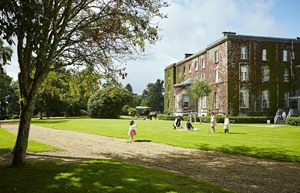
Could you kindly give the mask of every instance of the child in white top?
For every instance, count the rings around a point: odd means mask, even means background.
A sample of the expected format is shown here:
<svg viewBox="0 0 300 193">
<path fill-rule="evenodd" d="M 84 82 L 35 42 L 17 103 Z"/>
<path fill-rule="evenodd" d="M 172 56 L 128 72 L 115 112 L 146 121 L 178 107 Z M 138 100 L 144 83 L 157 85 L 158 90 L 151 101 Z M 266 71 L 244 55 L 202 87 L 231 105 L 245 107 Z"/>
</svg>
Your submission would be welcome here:
<svg viewBox="0 0 300 193">
<path fill-rule="evenodd" d="M 128 134 L 130 137 L 130 142 L 133 142 L 135 140 L 133 138 L 136 134 L 136 127 L 138 126 L 135 125 L 133 120 L 131 120 L 130 123 Z"/>
<path fill-rule="evenodd" d="M 229 133 L 229 127 L 230 123 L 229 119 L 227 115 L 225 115 L 224 118 L 224 133 Z"/>
</svg>

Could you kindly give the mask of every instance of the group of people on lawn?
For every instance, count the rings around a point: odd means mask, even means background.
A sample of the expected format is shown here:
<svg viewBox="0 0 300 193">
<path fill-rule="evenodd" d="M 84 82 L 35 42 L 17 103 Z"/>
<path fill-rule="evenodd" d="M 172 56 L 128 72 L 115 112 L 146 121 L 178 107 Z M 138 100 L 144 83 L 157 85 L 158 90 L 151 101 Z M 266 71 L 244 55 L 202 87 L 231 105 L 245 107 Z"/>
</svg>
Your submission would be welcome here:
<svg viewBox="0 0 300 193">
<path fill-rule="evenodd" d="M 189 120 L 186 123 L 186 127 L 184 128 L 182 127 L 181 122 L 181 117 L 179 116 L 177 116 L 173 124 L 173 128 L 176 129 L 193 130 L 197 130 L 197 129 L 193 127 L 193 126 Z M 214 114 L 215 113 L 211 113 L 210 126 L 211 124 L 211 133 L 215 133 L 215 128 L 217 124 L 216 118 Z M 230 123 L 229 119 L 227 115 L 225 115 L 224 118 L 224 133 L 229 133 L 229 127 Z"/>
<path fill-rule="evenodd" d="M 193 127 L 193 126 L 189 120 L 187 120 L 185 128 L 182 127 L 181 122 L 181 117 L 179 116 L 177 116 L 173 124 L 174 131 L 175 129 L 188 130 L 198 130 L 198 129 Z M 136 124 L 135 125 L 133 120 L 131 120 L 129 124 L 128 136 L 129 134 L 130 138 L 130 141 L 128 142 L 132 142 L 134 141 L 134 137 L 137 133 L 136 134 L 136 129 L 137 125 Z M 211 133 L 215 133 L 215 128 L 217 124 L 216 118 L 214 114 L 215 113 L 211 113 L 210 126 L 211 124 Z M 229 133 L 229 126 L 230 124 L 229 119 L 226 114 L 224 117 L 224 133 Z"/>
</svg>

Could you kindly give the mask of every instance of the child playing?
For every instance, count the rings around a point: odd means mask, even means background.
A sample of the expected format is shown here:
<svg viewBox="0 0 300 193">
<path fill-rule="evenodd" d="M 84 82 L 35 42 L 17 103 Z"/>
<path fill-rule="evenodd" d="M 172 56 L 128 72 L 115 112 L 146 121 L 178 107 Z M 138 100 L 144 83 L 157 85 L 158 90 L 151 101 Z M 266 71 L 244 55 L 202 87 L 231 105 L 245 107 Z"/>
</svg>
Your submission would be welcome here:
<svg viewBox="0 0 300 193">
<path fill-rule="evenodd" d="M 227 115 L 225 115 L 224 118 L 224 133 L 229 133 L 229 126 L 230 124 L 229 119 Z"/>
<path fill-rule="evenodd" d="M 193 130 L 194 128 L 190 121 L 188 120 L 186 123 L 186 129 L 189 130 Z"/>
<path fill-rule="evenodd" d="M 136 130 L 135 130 L 137 126 L 135 125 L 133 120 L 131 120 L 130 123 L 128 134 L 130 137 L 130 142 L 133 142 L 135 140 L 133 138 L 136 134 Z"/>
<path fill-rule="evenodd" d="M 211 132 L 214 133 L 215 133 L 215 128 L 217 124 L 216 119 L 216 118 L 213 112 L 211 114 L 211 118 L 210 122 L 211 126 Z"/>
</svg>

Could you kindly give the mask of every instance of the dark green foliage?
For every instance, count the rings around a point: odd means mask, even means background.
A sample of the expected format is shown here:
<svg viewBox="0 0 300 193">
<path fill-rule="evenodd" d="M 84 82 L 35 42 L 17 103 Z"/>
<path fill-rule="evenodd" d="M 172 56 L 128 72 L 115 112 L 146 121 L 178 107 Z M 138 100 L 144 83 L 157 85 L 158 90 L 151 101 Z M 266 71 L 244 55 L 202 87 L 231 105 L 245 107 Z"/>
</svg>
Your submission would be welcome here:
<svg viewBox="0 0 300 193">
<path fill-rule="evenodd" d="M 255 116 L 239 117 L 229 116 L 229 119 L 233 121 L 234 119 L 234 123 L 267 123 L 267 119 L 268 121 L 269 119 L 272 124 L 274 117 L 262 116 Z M 177 116 L 171 116 L 163 114 L 158 114 L 158 119 L 161 120 L 175 120 L 175 117 Z M 210 122 L 210 116 L 202 116 L 201 118 L 201 122 L 208 123 Z M 218 123 L 223 123 L 224 121 L 224 117 L 220 115 L 218 115 L 217 114 L 216 119 Z M 190 120 L 195 121 L 194 118 L 194 116 L 183 116 L 182 119 L 185 120 Z M 198 122 L 200 121 L 200 117 L 198 116 L 196 116 L 196 121 Z"/>
<path fill-rule="evenodd" d="M 287 117 L 286 120 L 286 124 L 296 126 L 300 126 L 300 117 Z"/>
<path fill-rule="evenodd" d="M 151 111 L 163 112 L 164 106 L 164 102 L 163 89 L 164 81 L 159 79 L 154 83 L 150 83 L 148 84 L 146 89 L 143 92 L 142 96 L 142 100 L 143 100 L 141 105 L 150 107 Z"/>
<path fill-rule="evenodd" d="M 99 90 L 98 92 L 91 96 L 88 102 L 88 108 L 89 116 L 93 118 L 119 118 L 119 117 L 122 113 L 122 109 L 124 105 L 128 104 L 132 100 L 132 96 L 130 92 L 126 89 L 118 86 L 114 87 L 107 87 Z"/>
</svg>

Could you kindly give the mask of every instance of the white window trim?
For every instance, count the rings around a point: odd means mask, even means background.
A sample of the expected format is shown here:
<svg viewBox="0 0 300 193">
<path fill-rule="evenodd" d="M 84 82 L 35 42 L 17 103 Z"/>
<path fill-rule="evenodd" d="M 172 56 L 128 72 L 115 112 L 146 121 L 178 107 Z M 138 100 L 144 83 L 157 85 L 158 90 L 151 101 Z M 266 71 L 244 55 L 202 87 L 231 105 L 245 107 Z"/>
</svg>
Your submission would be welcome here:
<svg viewBox="0 0 300 193">
<path fill-rule="evenodd" d="M 262 108 L 269 108 L 270 106 L 270 105 L 269 102 L 270 104 L 269 97 L 269 91 L 268 90 L 264 90 L 263 92 L 262 90 Z"/>
<path fill-rule="evenodd" d="M 266 67 L 262 67 L 262 82 L 265 82 L 270 81 L 270 68 L 265 66 Z"/>
<path fill-rule="evenodd" d="M 241 59 L 247 59 L 247 47 L 243 46 L 245 47 L 241 47 Z"/>
<path fill-rule="evenodd" d="M 283 77 L 283 82 L 289 82 L 289 72 L 288 68 L 284 68 Z"/>
<path fill-rule="evenodd" d="M 262 51 L 262 60 L 265 61 L 267 60 L 267 51 L 268 50 L 264 49 Z"/>
<path fill-rule="evenodd" d="M 214 54 L 214 58 L 216 64 L 217 63 L 219 62 L 219 51 L 217 49 Z"/>
<path fill-rule="evenodd" d="M 249 90 L 243 89 L 245 90 L 241 90 L 241 105 L 240 103 L 241 107 L 242 108 L 249 108 Z"/>
<path fill-rule="evenodd" d="M 202 97 L 201 100 L 201 108 L 206 108 L 206 96 L 204 97 Z"/>
<path fill-rule="evenodd" d="M 205 69 L 205 58 L 201 58 L 201 65 L 202 69 Z"/>
<path fill-rule="evenodd" d="M 182 100 L 183 104 L 184 109 L 185 108 L 189 107 L 189 96 L 185 94 L 183 96 L 183 102 Z M 188 105 L 185 105 L 186 104 Z"/>
<path fill-rule="evenodd" d="M 214 71 L 215 84 L 216 83 L 220 82 L 219 81 L 219 70 L 217 67 Z"/>
<path fill-rule="evenodd" d="M 198 71 L 199 65 L 198 61 L 197 61 L 194 63 L 195 67 L 195 71 Z"/>
<path fill-rule="evenodd" d="M 215 108 L 218 109 L 220 108 L 220 100 L 218 92 L 215 92 Z"/>
<path fill-rule="evenodd" d="M 249 67 L 246 65 L 244 65 L 240 67 L 241 77 L 240 76 L 241 80 L 242 81 L 249 81 Z"/>
<path fill-rule="evenodd" d="M 283 50 L 283 60 L 284 62 L 288 61 L 288 51 L 287 50 Z"/>
</svg>

